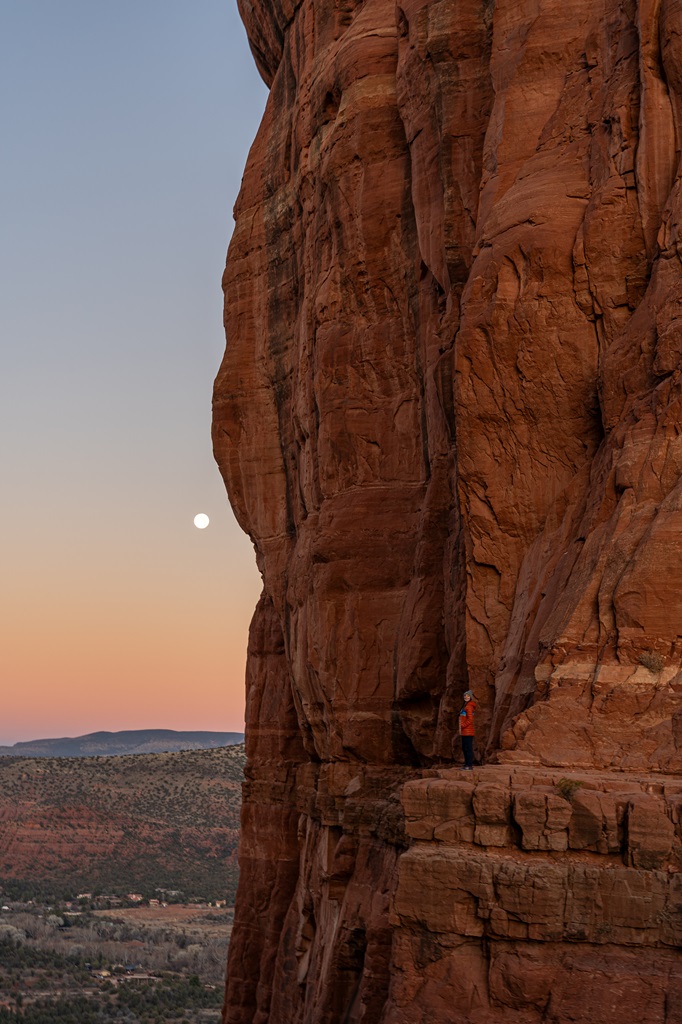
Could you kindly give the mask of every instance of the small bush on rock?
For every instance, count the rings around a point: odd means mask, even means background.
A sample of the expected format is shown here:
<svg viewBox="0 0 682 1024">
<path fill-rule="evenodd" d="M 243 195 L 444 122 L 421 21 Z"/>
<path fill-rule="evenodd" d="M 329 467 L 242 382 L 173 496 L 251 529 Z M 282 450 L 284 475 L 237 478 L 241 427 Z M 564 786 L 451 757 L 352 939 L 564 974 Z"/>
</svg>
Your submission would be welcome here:
<svg viewBox="0 0 682 1024">
<path fill-rule="evenodd" d="M 563 798 L 570 802 L 574 794 L 584 783 L 574 779 L 563 778 L 559 780 L 556 786 L 558 792 Z"/>
<path fill-rule="evenodd" d="M 639 663 L 653 673 L 660 673 L 664 667 L 664 660 L 660 653 L 653 651 L 645 651 L 639 654 Z"/>
</svg>

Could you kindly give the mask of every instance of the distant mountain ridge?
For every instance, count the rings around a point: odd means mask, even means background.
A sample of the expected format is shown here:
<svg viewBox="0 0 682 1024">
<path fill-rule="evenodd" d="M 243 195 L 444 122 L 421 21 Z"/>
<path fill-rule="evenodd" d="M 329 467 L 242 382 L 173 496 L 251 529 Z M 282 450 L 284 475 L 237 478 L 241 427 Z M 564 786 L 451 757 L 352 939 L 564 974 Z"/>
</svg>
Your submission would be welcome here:
<svg viewBox="0 0 682 1024">
<path fill-rule="evenodd" d="M 181 731 L 157 729 L 111 732 L 101 731 L 77 737 L 68 737 L 19 742 L 11 746 L 0 746 L 0 757 L 71 757 L 114 756 L 172 752 L 186 750 L 203 750 L 235 745 L 243 742 L 243 733 L 231 732 Z"/>
</svg>

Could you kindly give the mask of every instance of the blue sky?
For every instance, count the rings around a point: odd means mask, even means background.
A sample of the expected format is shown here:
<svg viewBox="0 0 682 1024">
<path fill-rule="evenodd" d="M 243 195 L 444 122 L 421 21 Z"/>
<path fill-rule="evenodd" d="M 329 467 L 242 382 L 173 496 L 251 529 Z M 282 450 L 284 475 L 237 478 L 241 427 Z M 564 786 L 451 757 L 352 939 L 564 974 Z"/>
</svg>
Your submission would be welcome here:
<svg viewBox="0 0 682 1024">
<path fill-rule="evenodd" d="M 71 735 L 100 728 L 237 728 L 241 720 L 246 629 L 260 586 L 251 548 L 234 523 L 210 449 L 210 390 L 224 347 L 220 282 L 241 173 L 268 94 L 254 66 L 234 0 L 117 0 L 0 0 L 0 84 L 3 136 L 0 176 L 0 460 L 2 467 L 0 594 L 1 691 L 0 744 L 43 735 Z M 191 518 L 201 510 L 212 518 L 208 530 L 196 531 Z"/>
</svg>

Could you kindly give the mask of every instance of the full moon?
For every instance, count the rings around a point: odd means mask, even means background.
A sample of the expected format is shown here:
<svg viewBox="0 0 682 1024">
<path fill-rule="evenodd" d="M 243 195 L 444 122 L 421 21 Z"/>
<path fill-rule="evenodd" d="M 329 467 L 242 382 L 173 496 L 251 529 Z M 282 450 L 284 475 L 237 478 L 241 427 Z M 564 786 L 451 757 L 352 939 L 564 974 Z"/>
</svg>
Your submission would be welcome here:
<svg viewBox="0 0 682 1024">
<path fill-rule="evenodd" d="M 199 529 L 205 529 L 209 524 L 209 516 L 203 513 L 198 513 L 194 518 L 194 525 Z"/>
</svg>

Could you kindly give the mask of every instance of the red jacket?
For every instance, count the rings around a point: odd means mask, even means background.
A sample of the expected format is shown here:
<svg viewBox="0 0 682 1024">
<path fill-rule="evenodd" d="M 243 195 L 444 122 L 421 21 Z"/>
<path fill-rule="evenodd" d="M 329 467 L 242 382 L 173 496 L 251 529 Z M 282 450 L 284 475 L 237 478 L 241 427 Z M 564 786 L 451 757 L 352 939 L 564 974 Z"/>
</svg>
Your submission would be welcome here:
<svg viewBox="0 0 682 1024">
<path fill-rule="evenodd" d="M 475 736 L 474 717 L 474 712 L 476 708 L 476 704 L 474 700 L 465 701 L 464 708 L 465 716 L 460 715 L 459 720 L 460 730 L 460 734 L 464 736 Z"/>
</svg>

